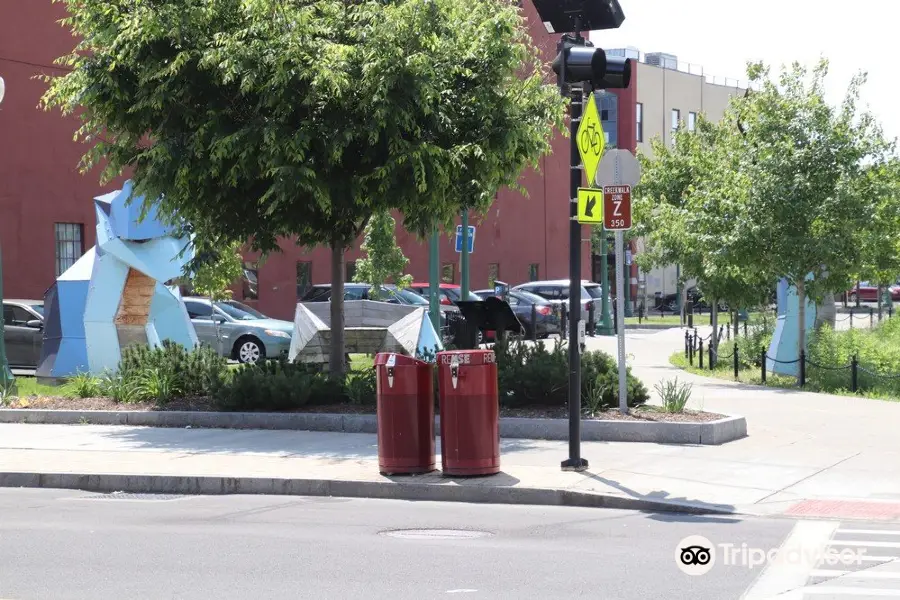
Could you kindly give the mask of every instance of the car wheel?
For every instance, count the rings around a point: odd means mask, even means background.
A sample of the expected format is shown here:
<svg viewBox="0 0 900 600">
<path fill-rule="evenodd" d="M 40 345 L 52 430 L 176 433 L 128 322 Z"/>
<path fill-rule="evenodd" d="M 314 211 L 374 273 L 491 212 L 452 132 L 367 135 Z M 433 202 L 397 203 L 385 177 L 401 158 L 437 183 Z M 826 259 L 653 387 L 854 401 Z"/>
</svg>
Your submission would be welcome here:
<svg viewBox="0 0 900 600">
<path fill-rule="evenodd" d="M 856 303 L 857 299 L 857 292 L 853 292 L 849 294 L 848 298 L 848 302 L 852 303 Z"/>
<path fill-rule="evenodd" d="M 238 361 L 243 364 L 255 364 L 265 360 L 266 357 L 264 345 L 257 339 L 253 337 L 245 337 L 238 340 L 235 346 L 235 356 Z"/>
</svg>

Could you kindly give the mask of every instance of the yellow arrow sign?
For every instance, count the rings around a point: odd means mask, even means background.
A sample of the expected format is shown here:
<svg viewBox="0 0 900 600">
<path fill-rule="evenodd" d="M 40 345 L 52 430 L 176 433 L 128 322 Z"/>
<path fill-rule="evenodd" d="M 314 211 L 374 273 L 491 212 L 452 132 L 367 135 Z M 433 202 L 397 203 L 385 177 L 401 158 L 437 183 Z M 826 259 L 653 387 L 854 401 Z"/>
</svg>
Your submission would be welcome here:
<svg viewBox="0 0 900 600">
<path fill-rule="evenodd" d="M 579 188 L 577 197 L 578 205 L 577 219 L 580 224 L 599 224 L 603 223 L 603 190 L 584 188 Z"/>
<path fill-rule="evenodd" d="M 584 168 L 588 185 L 594 185 L 595 175 L 605 147 L 605 137 L 599 113 L 596 104 L 595 95 L 591 92 L 577 131 L 577 144 Z"/>
</svg>

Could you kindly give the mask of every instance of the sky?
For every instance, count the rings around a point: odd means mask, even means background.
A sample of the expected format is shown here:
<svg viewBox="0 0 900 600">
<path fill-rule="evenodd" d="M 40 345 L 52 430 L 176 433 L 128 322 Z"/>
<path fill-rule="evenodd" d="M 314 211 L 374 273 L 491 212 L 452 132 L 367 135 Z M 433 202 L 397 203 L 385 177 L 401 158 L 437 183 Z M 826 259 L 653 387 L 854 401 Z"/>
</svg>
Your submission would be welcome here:
<svg viewBox="0 0 900 600">
<path fill-rule="evenodd" d="M 862 91 L 862 103 L 878 118 L 888 138 L 900 137 L 900 84 L 900 0 L 693 0 L 619 0 L 626 18 L 620 29 L 591 33 L 591 40 L 600 48 L 636 47 L 642 52 L 664 52 L 676 55 L 680 62 L 702 65 L 704 74 L 746 80 L 745 67 L 748 60 L 761 60 L 776 67 L 796 61 L 811 66 L 823 56 L 831 62 L 825 90 L 830 103 L 840 102 L 853 75 L 861 70 L 867 72 L 868 80 Z"/>
</svg>

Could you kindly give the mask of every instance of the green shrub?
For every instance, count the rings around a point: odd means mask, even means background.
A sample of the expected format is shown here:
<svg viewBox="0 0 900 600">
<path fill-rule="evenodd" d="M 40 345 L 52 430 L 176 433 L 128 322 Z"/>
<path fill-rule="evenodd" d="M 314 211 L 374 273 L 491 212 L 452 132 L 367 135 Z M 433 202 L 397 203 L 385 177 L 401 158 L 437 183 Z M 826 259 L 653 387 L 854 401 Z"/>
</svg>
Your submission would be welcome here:
<svg viewBox="0 0 900 600">
<path fill-rule="evenodd" d="M 561 340 L 556 340 L 553 346 L 511 342 L 499 342 L 493 347 L 497 357 L 500 404 L 507 407 L 540 406 L 566 406 L 568 399 L 568 348 Z M 616 363 L 608 354 L 598 351 L 591 351 L 582 353 L 581 396 L 591 398 L 591 409 L 595 412 L 602 409 L 618 405 L 618 371 Z M 627 400 L 630 407 L 645 403 L 649 396 L 646 387 L 628 370 L 627 375 Z"/>
<path fill-rule="evenodd" d="M 807 367 L 807 379 L 815 387 L 824 391 L 837 391 L 851 388 L 851 371 L 848 367 L 855 356 L 859 359 L 858 386 L 859 391 L 876 392 L 891 397 L 900 397 L 900 364 L 900 319 L 893 318 L 872 329 L 855 329 L 836 331 L 827 325 L 811 336 L 807 357 L 810 363 Z"/>
<path fill-rule="evenodd" d="M 230 378 L 221 382 L 214 392 L 217 405 L 223 410 L 240 411 L 277 411 L 296 410 L 310 403 L 316 379 L 322 376 L 306 365 L 290 363 L 283 360 L 243 365 L 233 372 Z"/>
<path fill-rule="evenodd" d="M 664 380 L 656 384 L 655 388 L 661 399 L 663 404 L 664 411 L 668 413 L 683 413 L 692 393 L 692 384 L 684 382 L 679 382 L 677 377 L 673 380 Z"/>
<path fill-rule="evenodd" d="M 376 370 L 373 368 L 368 368 L 363 370 L 353 371 L 347 374 L 344 384 L 344 391 L 351 404 L 362 406 L 375 406 L 377 400 L 376 396 L 377 392 L 376 387 Z"/>
<path fill-rule="evenodd" d="M 138 392 L 135 373 L 125 373 L 120 371 L 115 373 L 108 373 L 101 379 L 100 386 L 100 390 L 102 395 L 109 398 L 118 403 L 128 403 L 138 401 Z"/>
<path fill-rule="evenodd" d="M 189 350 L 179 344 L 165 341 L 161 347 L 152 348 L 142 345 L 129 346 L 123 351 L 118 373 L 136 383 L 144 379 L 144 387 L 165 384 L 175 391 L 175 394 L 195 397 L 200 396 L 210 396 L 220 383 L 228 377 L 227 360 L 216 353 L 212 348 L 202 346 Z"/>
<path fill-rule="evenodd" d="M 101 379 L 89 373 L 78 373 L 67 381 L 66 385 L 67 391 L 78 398 L 95 398 L 100 396 L 103 392 Z"/>
<path fill-rule="evenodd" d="M 151 401 L 161 404 L 165 404 L 177 397 L 181 396 L 183 392 L 180 386 L 183 378 L 178 376 L 173 370 L 155 367 L 140 372 L 134 381 L 137 398 L 142 401 Z"/>
</svg>

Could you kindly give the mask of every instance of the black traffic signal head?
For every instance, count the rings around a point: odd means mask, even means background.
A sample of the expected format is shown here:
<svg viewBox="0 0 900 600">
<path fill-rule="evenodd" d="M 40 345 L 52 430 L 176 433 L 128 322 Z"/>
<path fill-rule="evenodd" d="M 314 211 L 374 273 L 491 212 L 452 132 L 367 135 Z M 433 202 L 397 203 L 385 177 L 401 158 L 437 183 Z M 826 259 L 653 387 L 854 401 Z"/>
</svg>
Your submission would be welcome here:
<svg viewBox="0 0 900 600">
<path fill-rule="evenodd" d="M 564 76 L 561 72 L 564 61 L 566 69 L 564 77 L 566 83 L 589 82 L 594 89 L 623 89 L 629 87 L 631 78 L 631 60 L 620 56 L 607 56 L 603 49 L 587 46 L 572 46 L 567 44 L 563 51 L 558 54 L 551 66 L 558 76 Z"/>
</svg>

